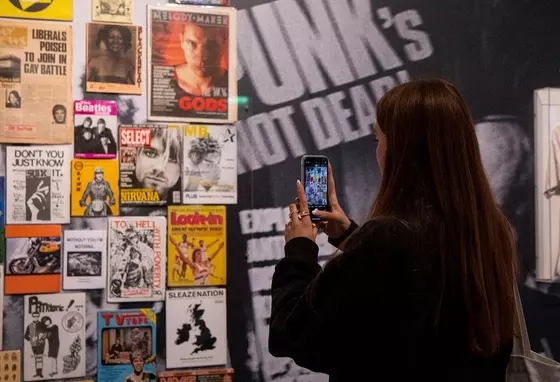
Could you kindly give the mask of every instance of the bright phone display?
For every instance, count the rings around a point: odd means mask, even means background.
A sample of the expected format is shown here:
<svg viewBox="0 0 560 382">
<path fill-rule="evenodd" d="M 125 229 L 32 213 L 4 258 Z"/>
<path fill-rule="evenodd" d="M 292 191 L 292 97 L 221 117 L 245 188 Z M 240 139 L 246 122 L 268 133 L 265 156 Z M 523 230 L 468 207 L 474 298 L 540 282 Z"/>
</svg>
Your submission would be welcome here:
<svg viewBox="0 0 560 382">
<path fill-rule="evenodd" d="M 328 171 L 328 159 L 324 156 L 319 156 L 307 155 L 302 158 L 302 179 L 307 200 L 310 212 L 316 209 L 319 210 L 328 210 L 328 189 L 327 185 Z M 312 215 L 311 213 L 311 220 L 319 220 L 319 218 Z"/>
</svg>

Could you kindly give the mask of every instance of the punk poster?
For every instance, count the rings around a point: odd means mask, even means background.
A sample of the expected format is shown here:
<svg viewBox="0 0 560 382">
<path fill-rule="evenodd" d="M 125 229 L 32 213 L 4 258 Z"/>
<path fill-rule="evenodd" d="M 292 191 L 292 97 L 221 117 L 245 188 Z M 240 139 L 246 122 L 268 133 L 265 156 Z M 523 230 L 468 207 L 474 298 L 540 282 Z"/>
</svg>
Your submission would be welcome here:
<svg viewBox="0 0 560 382">
<path fill-rule="evenodd" d="M 157 382 L 233 382 L 234 369 L 230 368 L 212 368 L 210 369 L 188 370 L 165 371 L 158 374 Z"/>
<path fill-rule="evenodd" d="M 177 289 L 167 291 L 166 302 L 166 368 L 180 368 L 210 366 L 225 365 L 227 361 L 226 288 L 191 288 L 182 290 Z"/>
<path fill-rule="evenodd" d="M 158 301 L 163 301 L 165 297 L 166 233 L 166 218 L 161 216 L 152 217 L 115 217 L 109 218 L 109 233 L 107 298 L 109 302 Z"/>
<path fill-rule="evenodd" d="M 142 27 L 135 25 L 104 23 L 87 23 L 86 28 L 87 63 L 86 72 L 86 86 L 87 92 L 102 93 L 135 94 L 141 94 L 142 48 Z"/>
<path fill-rule="evenodd" d="M 0 17 L 49 20 L 72 21 L 73 17 L 73 0 L 10 0 L 8 1 L 2 1 L 2 6 L 0 9 Z"/>
<path fill-rule="evenodd" d="M 116 142 L 118 124 L 117 117 L 117 103 L 114 101 L 92 100 L 78 100 L 74 102 L 74 157 L 82 159 L 113 159 L 117 157 L 117 140 Z"/>
<path fill-rule="evenodd" d="M 8 350 L 6 351 L 0 351 L 0 373 L 1 381 L 8 382 L 19 382 L 22 380 L 21 375 L 21 350 Z"/>
<path fill-rule="evenodd" d="M 148 120 L 163 121 L 177 121 L 201 123 L 234 123 L 237 119 L 237 84 L 236 9 L 227 7 L 202 7 L 195 5 L 183 5 L 180 7 L 148 6 Z"/>
<path fill-rule="evenodd" d="M 235 125 L 186 125 L 184 129 L 183 150 L 183 173 L 182 180 L 183 204 L 237 204 L 237 138 Z"/>
<path fill-rule="evenodd" d="M 92 0 L 92 20 L 102 22 L 128 23 L 132 23 L 133 0 Z"/>
<path fill-rule="evenodd" d="M 71 163 L 72 192 L 71 193 L 71 216 L 77 216 L 90 217 L 99 216 L 103 217 L 110 216 L 115 216 L 119 214 L 118 197 L 119 194 L 118 181 L 119 172 L 117 160 L 99 160 L 91 159 L 87 160 L 74 159 Z"/>
<path fill-rule="evenodd" d="M 61 263 L 62 229 L 60 225 L 9 225 L 5 226 L 6 244 L 4 294 L 59 293 L 61 282 Z"/>
<path fill-rule="evenodd" d="M 119 157 L 120 165 L 120 200 L 121 206 L 133 206 L 154 205 L 164 206 L 168 204 L 181 204 L 181 187 L 182 131 L 180 126 L 163 124 L 143 124 L 141 125 L 121 125 L 119 129 L 120 151 Z"/>
<path fill-rule="evenodd" d="M 65 230 L 64 234 L 63 281 L 63 287 L 65 290 L 100 289 L 105 289 L 107 261 L 107 230 Z"/>
<path fill-rule="evenodd" d="M 73 131 L 71 112 L 72 104 L 72 26 L 61 23 L 50 23 L 27 21 L 10 21 L 4 19 L 0 21 L 0 143 L 59 144 L 72 143 Z M 3 4 L 2 10 L 8 6 Z"/>
<path fill-rule="evenodd" d="M 97 317 L 98 358 L 97 381 L 144 382 L 156 380 L 156 357 L 157 321 L 155 312 L 150 309 L 132 309 L 130 310 L 100 311 Z"/>
<path fill-rule="evenodd" d="M 50 294 L 28 295 L 24 296 L 24 338 L 23 359 L 24 381 L 35 381 L 84 377 L 86 373 L 86 359 L 85 355 L 86 341 L 86 314 L 85 310 L 86 302 L 85 293 L 61 293 L 57 294 Z"/>
<path fill-rule="evenodd" d="M 168 263 L 167 282 L 170 287 L 181 286 L 220 285 L 226 285 L 227 268 L 226 263 L 227 256 L 226 237 L 226 206 L 168 206 Z"/>
<path fill-rule="evenodd" d="M 68 145 L 54 145 L 50 146 L 7 146 L 6 151 L 6 188 L 11 190 L 6 194 L 6 224 L 66 224 L 70 222 L 70 180 L 68 176 L 72 154 L 72 147 Z"/>
</svg>

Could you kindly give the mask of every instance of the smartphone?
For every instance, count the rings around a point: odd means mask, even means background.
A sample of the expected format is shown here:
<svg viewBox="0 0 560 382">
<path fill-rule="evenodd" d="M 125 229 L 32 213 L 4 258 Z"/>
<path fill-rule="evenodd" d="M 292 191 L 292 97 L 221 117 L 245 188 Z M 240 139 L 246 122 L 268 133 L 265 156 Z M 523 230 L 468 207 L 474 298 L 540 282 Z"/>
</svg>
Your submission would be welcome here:
<svg viewBox="0 0 560 382">
<path fill-rule="evenodd" d="M 328 198 L 328 170 L 329 162 L 327 157 L 322 155 L 304 155 L 301 160 L 301 180 L 303 184 L 305 193 L 307 199 L 310 215 L 312 221 L 320 221 L 319 217 L 315 216 L 311 213 L 314 209 L 325 211 L 329 209 Z"/>
</svg>

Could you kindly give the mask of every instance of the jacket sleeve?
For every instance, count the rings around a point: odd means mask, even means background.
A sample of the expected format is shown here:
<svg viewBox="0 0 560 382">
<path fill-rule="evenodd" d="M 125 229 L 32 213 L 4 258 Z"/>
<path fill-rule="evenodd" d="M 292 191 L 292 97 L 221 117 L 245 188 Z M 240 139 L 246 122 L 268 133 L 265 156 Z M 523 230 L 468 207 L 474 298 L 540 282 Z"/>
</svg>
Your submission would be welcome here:
<svg viewBox="0 0 560 382">
<path fill-rule="evenodd" d="M 353 240 L 353 245 L 344 253 L 335 257 L 325 265 L 323 270 L 318 264 L 318 247 L 314 242 L 306 238 L 294 238 L 285 244 L 285 257 L 276 266 L 272 282 L 272 305 L 269 332 L 269 350 L 272 355 L 278 357 L 290 357 L 300 366 L 316 372 L 332 374 L 331 367 L 339 364 L 340 350 L 349 336 L 340 329 L 341 323 L 348 322 L 348 316 L 360 315 L 364 305 L 356 302 L 360 297 L 356 293 L 371 276 L 371 269 L 368 258 L 372 257 L 371 241 L 367 238 Z"/>
<path fill-rule="evenodd" d="M 329 238 L 328 241 L 331 245 L 340 250 L 344 250 L 341 247 L 345 241 L 358 227 L 358 225 L 352 220 L 351 219 L 351 224 L 350 226 L 344 233 L 341 237 L 337 238 Z"/>
</svg>

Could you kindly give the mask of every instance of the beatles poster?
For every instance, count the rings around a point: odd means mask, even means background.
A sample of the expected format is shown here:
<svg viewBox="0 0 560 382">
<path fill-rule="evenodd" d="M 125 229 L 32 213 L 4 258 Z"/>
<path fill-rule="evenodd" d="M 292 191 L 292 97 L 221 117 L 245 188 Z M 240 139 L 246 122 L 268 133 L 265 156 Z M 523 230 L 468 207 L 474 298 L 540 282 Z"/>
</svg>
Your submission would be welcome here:
<svg viewBox="0 0 560 382">
<path fill-rule="evenodd" d="M 117 157 L 117 145 L 116 138 L 118 129 L 117 108 L 117 104 L 115 101 L 95 100 L 76 100 L 74 103 L 74 154 L 75 158 L 90 159 L 112 159 Z"/>
<path fill-rule="evenodd" d="M 24 381 L 34 381 L 84 377 L 86 372 L 85 346 L 86 324 L 86 297 L 85 293 L 62 293 L 58 294 L 50 294 L 28 295 L 24 296 L 24 346 L 23 351 Z"/>
<path fill-rule="evenodd" d="M 86 88 L 88 92 L 130 94 L 141 94 L 142 42 L 142 27 L 133 25 L 102 23 L 87 23 L 86 29 L 87 62 L 86 73 Z"/>
<path fill-rule="evenodd" d="M 0 23 L 0 143 L 30 143 L 63 144 L 72 143 L 73 130 L 71 114 L 72 106 L 72 27 L 66 24 L 25 21 L 10 21 L 2 19 Z M 6 4 L 2 4 L 0 8 L 5 9 Z"/>
<path fill-rule="evenodd" d="M 205 7 L 185 5 L 177 8 L 148 6 L 148 120 L 208 123 L 231 123 L 237 120 L 237 83 L 236 10 L 228 7 Z"/>
<path fill-rule="evenodd" d="M 0 8 L 0 17 L 49 20 L 72 21 L 73 11 L 73 0 L 2 0 Z"/>
</svg>

